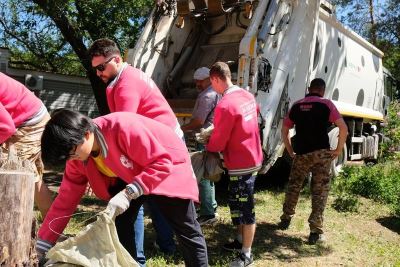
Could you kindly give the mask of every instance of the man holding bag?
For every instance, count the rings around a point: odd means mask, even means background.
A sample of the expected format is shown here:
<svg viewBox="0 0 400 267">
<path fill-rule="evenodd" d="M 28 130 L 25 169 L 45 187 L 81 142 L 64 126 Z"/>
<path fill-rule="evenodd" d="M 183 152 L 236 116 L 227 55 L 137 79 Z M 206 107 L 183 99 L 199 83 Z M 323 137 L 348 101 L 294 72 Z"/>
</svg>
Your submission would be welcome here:
<svg viewBox="0 0 400 267">
<path fill-rule="evenodd" d="M 206 67 L 200 67 L 194 73 L 193 78 L 199 93 L 192 113 L 192 117 L 189 123 L 182 126 L 181 129 L 186 133 L 193 131 L 198 131 L 202 128 L 206 128 L 212 125 L 214 116 L 214 109 L 220 99 L 220 95 L 213 90 L 209 77 L 209 69 Z M 215 197 L 215 183 L 203 177 L 202 176 L 199 182 L 200 202 L 201 202 L 200 207 L 199 216 L 197 219 L 201 225 L 210 224 L 214 223 L 216 220 L 215 212 L 217 207 L 217 203 Z M 198 144 L 196 150 L 202 151 L 205 147 L 201 144 Z"/>
<path fill-rule="evenodd" d="M 114 218 L 120 242 L 136 260 L 135 245 L 131 238 L 134 230 L 132 226 L 140 207 L 145 200 L 151 200 L 159 205 L 161 212 L 172 226 L 180 242 L 186 266 L 207 266 L 207 250 L 203 234 L 197 221 L 193 202 L 198 200 L 198 190 L 187 150 L 181 139 L 168 127 L 158 122 L 136 114 L 120 112 L 97 118 L 93 120 L 75 111 L 63 109 L 55 112 L 46 127 L 42 137 L 42 157 L 45 164 L 52 164 L 66 162 L 66 167 L 59 193 L 48 213 L 38 233 L 37 249 L 43 255 L 51 248 L 58 238 L 58 234 L 63 231 L 89 183 L 95 195 L 101 199 L 109 201 L 106 211 Z M 49 223 L 60 216 L 64 218 L 54 222 L 50 231 Z"/>
</svg>

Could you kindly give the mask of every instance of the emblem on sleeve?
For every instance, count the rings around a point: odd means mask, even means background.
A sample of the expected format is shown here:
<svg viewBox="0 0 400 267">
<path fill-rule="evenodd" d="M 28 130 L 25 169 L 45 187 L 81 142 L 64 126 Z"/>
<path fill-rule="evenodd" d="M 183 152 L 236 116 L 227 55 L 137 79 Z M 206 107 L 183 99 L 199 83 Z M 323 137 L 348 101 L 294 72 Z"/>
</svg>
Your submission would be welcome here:
<svg viewBox="0 0 400 267">
<path fill-rule="evenodd" d="M 120 158 L 121 163 L 124 167 L 129 169 L 133 169 L 133 165 L 132 161 L 128 159 L 125 155 L 121 155 Z"/>
</svg>

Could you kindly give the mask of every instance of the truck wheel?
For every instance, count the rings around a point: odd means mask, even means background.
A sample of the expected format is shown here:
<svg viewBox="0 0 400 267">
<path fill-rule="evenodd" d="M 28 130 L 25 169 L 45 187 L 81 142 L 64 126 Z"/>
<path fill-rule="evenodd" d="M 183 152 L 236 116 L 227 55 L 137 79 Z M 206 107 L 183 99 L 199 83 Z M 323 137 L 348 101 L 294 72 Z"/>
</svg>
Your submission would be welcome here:
<svg viewBox="0 0 400 267">
<path fill-rule="evenodd" d="M 345 143 L 341 153 L 337 158 L 332 161 L 331 166 L 331 173 L 333 177 L 336 177 L 342 169 L 345 164 L 346 164 L 347 160 L 347 147 L 346 143 Z M 338 143 L 339 129 L 338 127 L 334 127 L 328 134 L 329 138 L 329 141 L 331 149 L 336 149 Z"/>
</svg>

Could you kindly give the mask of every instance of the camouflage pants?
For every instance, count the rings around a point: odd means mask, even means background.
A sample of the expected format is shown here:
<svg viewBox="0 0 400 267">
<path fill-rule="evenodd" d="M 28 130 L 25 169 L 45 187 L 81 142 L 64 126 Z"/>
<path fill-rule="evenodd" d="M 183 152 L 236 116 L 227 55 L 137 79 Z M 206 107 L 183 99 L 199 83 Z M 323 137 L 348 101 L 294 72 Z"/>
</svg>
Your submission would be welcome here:
<svg viewBox="0 0 400 267">
<path fill-rule="evenodd" d="M 296 155 L 294 159 L 291 171 L 287 190 L 283 207 L 283 214 L 280 219 L 291 219 L 295 213 L 295 209 L 304 180 L 309 175 L 310 171 L 312 175 L 311 183 L 312 205 L 312 211 L 308 220 L 310 228 L 310 232 L 323 234 L 323 214 L 327 201 L 330 185 L 330 166 L 332 159 L 331 155 L 327 149 L 323 149 L 301 155 Z"/>
</svg>

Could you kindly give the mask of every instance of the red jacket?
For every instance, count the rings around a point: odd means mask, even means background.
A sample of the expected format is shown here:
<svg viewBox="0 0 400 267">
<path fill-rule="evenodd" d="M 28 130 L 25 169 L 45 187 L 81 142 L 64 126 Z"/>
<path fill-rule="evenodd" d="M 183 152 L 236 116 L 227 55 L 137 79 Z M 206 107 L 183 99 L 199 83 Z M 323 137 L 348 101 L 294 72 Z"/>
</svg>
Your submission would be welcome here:
<svg viewBox="0 0 400 267">
<path fill-rule="evenodd" d="M 127 65 L 116 79 L 107 87 L 106 92 L 108 104 L 111 112 L 126 111 L 136 113 L 160 122 L 174 129 L 178 126 L 177 120 L 170 106 L 153 80 L 140 70 Z"/>
<path fill-rule="evenodd" d="M 0 144 L 4 142 L 15 133 L 17 128 L 24 122 L 33 117 L 40 110 L 42 103 L 40 99 L 35 96 L 32 92 L 19 82 L 0 72 Z"/>
<path fill-rule="evenodd" d="M 215 108 L 214 129 L 211 135 L 208 143 L 206 147 L 208 151 L 215 152 L 222 152 L 224 157 L 224 163 L 228 170 L 230 175 L 242 175 L 251 173 L 258 170 L 261 166 L 263 158 L 259 132 L 257 113 L 257 104 L 252 94 L 236 86 L 231 86 L 224 94 L 222 98 Z"/>
<path fill-rule="evenodd" d="M 95 124 L 99 127 L 100 135 L 104 137 L 105 143 L 108 148 L 102 153 L 105 157 L 104 163 L 119 177 L 127 183 L 138 183 L 142 188 L 145 195 L 152 194 L 198 201 L 198 191 L 196 179 L 193 173 L 189 156 L 187 149 L 181 139 L 168 127 L 154 120 L 135 114 L 123 112 L 118 112 L 94 119 Z M 39 238 L 53 244 L 59 236 L 49 229 L 49 224 L 53 219 L 65 216 L 70 216 L 75 210 L 89 183 L 95 195 L 101 199 L 106 200 L 110 199 L 109 189 L 111 179 L 99 172 L 93 159 L 91 157 L 85 162 L 74 160 L 68 160 L 58 195 L 51 207 L 38 233 Z M 69 220 L 68 218 L 54 221 L 50 227 L 55 231 L 61 234 Z"/>
</svg>

